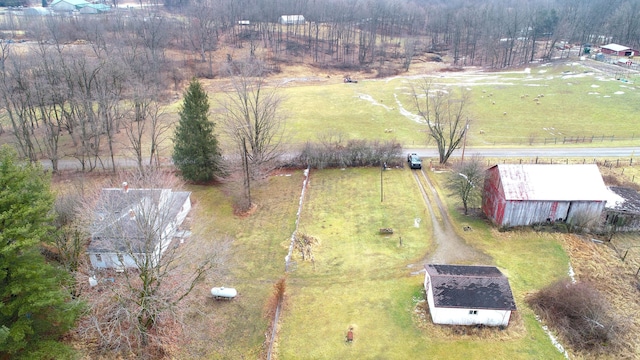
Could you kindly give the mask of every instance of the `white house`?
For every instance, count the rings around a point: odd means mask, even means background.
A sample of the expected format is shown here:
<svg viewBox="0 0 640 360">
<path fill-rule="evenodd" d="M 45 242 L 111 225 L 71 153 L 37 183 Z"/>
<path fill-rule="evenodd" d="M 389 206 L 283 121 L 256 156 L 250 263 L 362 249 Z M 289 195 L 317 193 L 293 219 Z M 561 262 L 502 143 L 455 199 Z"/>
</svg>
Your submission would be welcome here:
<svg viewBox="0 0 640 360">
<path fill-rule="evenodd" d="M 83 7 L 78 11 L 82 14 L 100 14 L 111 11 L 110 7 L 104 4 L 89 4 Z"/>
<path fill-rule="evenodd" d="M 52 9 L 58 12 L 71 12 L 75 10 L 78 10 L 85 6 L 89 5 L 89 2 L 82 0 L 53 0 L 49 6 Z"/>
<path fill-rule="evenodd" d="M 157 264 L 191 209 L 190 192 L 179 191 L 175 192 L 170 189 L 129 189 L 125 182 L 122 188 L 111 188 L 103 189 L 95 211 L 95 218 L 92 228 L 91 241 L 87 250 L 92 267 L 97 269 L 112 268 L 120 269 L 137 267 L 136 261 L 148 261 L 153 265 Z"/>
<path fill-rule="evenodd" d="M 279 23 L 283 25 L 292 25 L 303 24 L 305 23 L 305 19 L 303 15 L 282 15 L 281 17 L 280 15 Z"/>
<path fill-rule="evenodd" d="M 511 316 L 511 312 L 516 310 L 514 299 L 507 278 L 494 266 L 475 266 L 427 264 L 424 285 L 432 321 L 437 324 L 456 325 L 472 325 L 507 326 Z"/>
</svg>

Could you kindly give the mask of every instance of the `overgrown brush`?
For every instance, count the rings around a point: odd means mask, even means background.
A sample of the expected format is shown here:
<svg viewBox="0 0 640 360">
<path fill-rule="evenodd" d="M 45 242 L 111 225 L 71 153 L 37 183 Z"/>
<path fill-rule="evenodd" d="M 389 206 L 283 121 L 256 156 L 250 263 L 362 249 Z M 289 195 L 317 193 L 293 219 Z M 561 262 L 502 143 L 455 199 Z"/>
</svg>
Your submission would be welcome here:
<svg viewBox="0 0 640 360">
<path fill-rule="evenodd" d="M 572 283 L 566 280 L 561 280 L 541 290 L 527 299 L 529 304 L 544 321 L 557 331 L 563 340 L 570 344 L 572 348 L 578 351 L 585 351 L 596 354 L 613 351 L 619 344 L 618 336 L 624 329 L 621 321 L 612 312 L 605 298 L 591 284 L 584 282 Z"/>
<path fill-rule="evenodd" d="M 329 168 L 357 167 L 366 166 L 380 166 L 384 164 L 388 166 L 400 166 L 403 164 L 402 151 L 402 146 L 397 141 L 370 141 L 358 139 L 344 140 L 339 136 L 326 139 L 324 139 L 317 143 L 307 142 L 297 159 L 293 160 L 300 166 L 309 167 L 318 169 Z"/>
</svg>

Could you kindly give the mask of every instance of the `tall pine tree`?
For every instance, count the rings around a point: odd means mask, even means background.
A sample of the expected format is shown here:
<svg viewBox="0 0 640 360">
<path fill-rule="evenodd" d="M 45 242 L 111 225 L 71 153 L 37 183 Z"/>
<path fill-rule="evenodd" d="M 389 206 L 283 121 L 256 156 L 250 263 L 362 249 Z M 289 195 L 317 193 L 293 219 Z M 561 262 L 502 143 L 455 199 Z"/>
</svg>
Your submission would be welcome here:
<svg viewBox="0 0 640 360">
<path fill-rule="evenodd" d="M 192 182 L 207 182 L 224 173 L 221 162 L 221 157 L 217 139 L 213 132 L 214 124 L 208 119 L 209 105 L 208 96 L 199 81 L 194 78 L 191 82 L 185 94 L 182 106 L 179 113 L 180 119 L 174 137 L 174 145 L 173 160 L 185 180 Z"/>
<path fill-rule="evenodd" d="M 49 187 L 49 179 L 39 167 L 18 162 L 15 151 L 7 146 L 0 148 L 0 358 L 71 358 L 71 350 L 57 340 L 73 326 L 79 309 L 64 289 L 68 275 L 65 271 L 48 263 L 40 252 L 41 244 L 52 239 L 54 229 L 52 225 L 53 203 L 54 199 Z"/>
</svg>

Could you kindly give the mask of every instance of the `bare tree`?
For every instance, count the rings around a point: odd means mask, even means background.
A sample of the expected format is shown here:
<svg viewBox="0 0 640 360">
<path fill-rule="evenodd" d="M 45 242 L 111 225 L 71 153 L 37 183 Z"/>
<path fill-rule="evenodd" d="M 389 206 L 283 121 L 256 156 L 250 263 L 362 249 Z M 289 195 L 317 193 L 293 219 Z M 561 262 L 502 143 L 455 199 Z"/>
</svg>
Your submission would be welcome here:
<svg viewBox="0 0 640 360">
<path fill-rule="evenodd" d="M 186 192 L 174 192 L 181 186 L 179 181 L 171 174 L 158 171 L 122 173 L 122 179 L 126 179 L 140 188 L 136 189 L 123 188 L 103 190 L 98 205 L 93 205 L 95 217 L 85 219 L 85 225 L 92 234 L 92 247 L 96 241 L 101 246 L 111 246 L 118 256 L 116 261 L 125 269 L 114 282 L 104 282 L 104 274 L 99 272 L 94 278 L 98 282 L 97 291 L 88 290 L 89 314 L 81 323 L 79 332 L 87 340 L 97 341 L 101 348 L 141 354 L 162 348 L 164 340 L 171 336 L 165 327 L 176 330 L 172 325 L 180 323 L 178 305 L 205 276 L 225 263 L 230 244 L 226 239 L 213 241 L 210 250 L 205 252 L 186 245 L 178 246 L 173 237 L 176 230 L 176 214 L 185 211 L 182 207 Z"/>
<path fill-rule="evenodd" d="M 467 215 L 469 208 L 479 203 L 482 196 L 482 191 L 484 184 L 485 171 L 482 158 L 478 156 L 473 156 L 466 161 L 458 163 L 453 166 L 452 172 L 448 177 L 447 188 L 451 193 L 459 199 L 463 206 L 465 215 Z"/>
<path fill-rule="evenodd" d="M 251 60 L 246 62 L 239 62 L 230 64 L 229 72 L 232 77 L 233 91 L 227 93 L 226 97 L 221 103 L 223 110 L 220 121 L 224 125 L 224 130 L 234 143 L 243 160 L 243 175 L 248 196 L 250 197 L 250 178 L 255 176 L 261 171 L 269 170 L 272 163 L 281 153 L 285 127 L 285 119 L 280 113 L 280 107 L 282 99 L 277 87 L 269 87 L 266 82 L 263 64 Z"/>
<path fill-rule="evenodd" d="M 459 96 L 447 89 L 437 89 L 432 82 L 426 79 L 417 86 L 413 88 L 413 93 L 414 105 L 418 113 L 424 120 L 428 128 L 428 135 L 430 139 L 434 140 L 438 149 L 440 164 L 445 164 L 451 155 L 461 144 L 470 121 L 467 115 L 467 108 L 469 104 L 469 95 L 461 88 Z"/>
</svg>

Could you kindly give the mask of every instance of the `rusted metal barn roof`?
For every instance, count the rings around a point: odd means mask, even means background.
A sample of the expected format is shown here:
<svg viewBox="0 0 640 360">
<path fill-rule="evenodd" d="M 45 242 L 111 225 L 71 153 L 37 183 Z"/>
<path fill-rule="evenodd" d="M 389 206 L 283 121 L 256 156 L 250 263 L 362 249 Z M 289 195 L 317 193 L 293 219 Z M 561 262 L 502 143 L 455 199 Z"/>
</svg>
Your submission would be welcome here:
<svg viewBox="0 0 640 360">
<path fill-rule="evenodd" d="M 516 310 L 516 306 L 508 280 L 496 267 L 488 266 L 444 265 L 426 264 L 425 269 L 430 276 L 435 306 L 440 307 L 477 309 Z"/>
<path fill-rule="evenodd" d="M 501 164 L 493 167 L 497 167 L 506 200 L 564 201 L 606 201 L 608 197 L 608 191 L 596 164 L 574 165 L 524 164 Z"/>
</svg>

